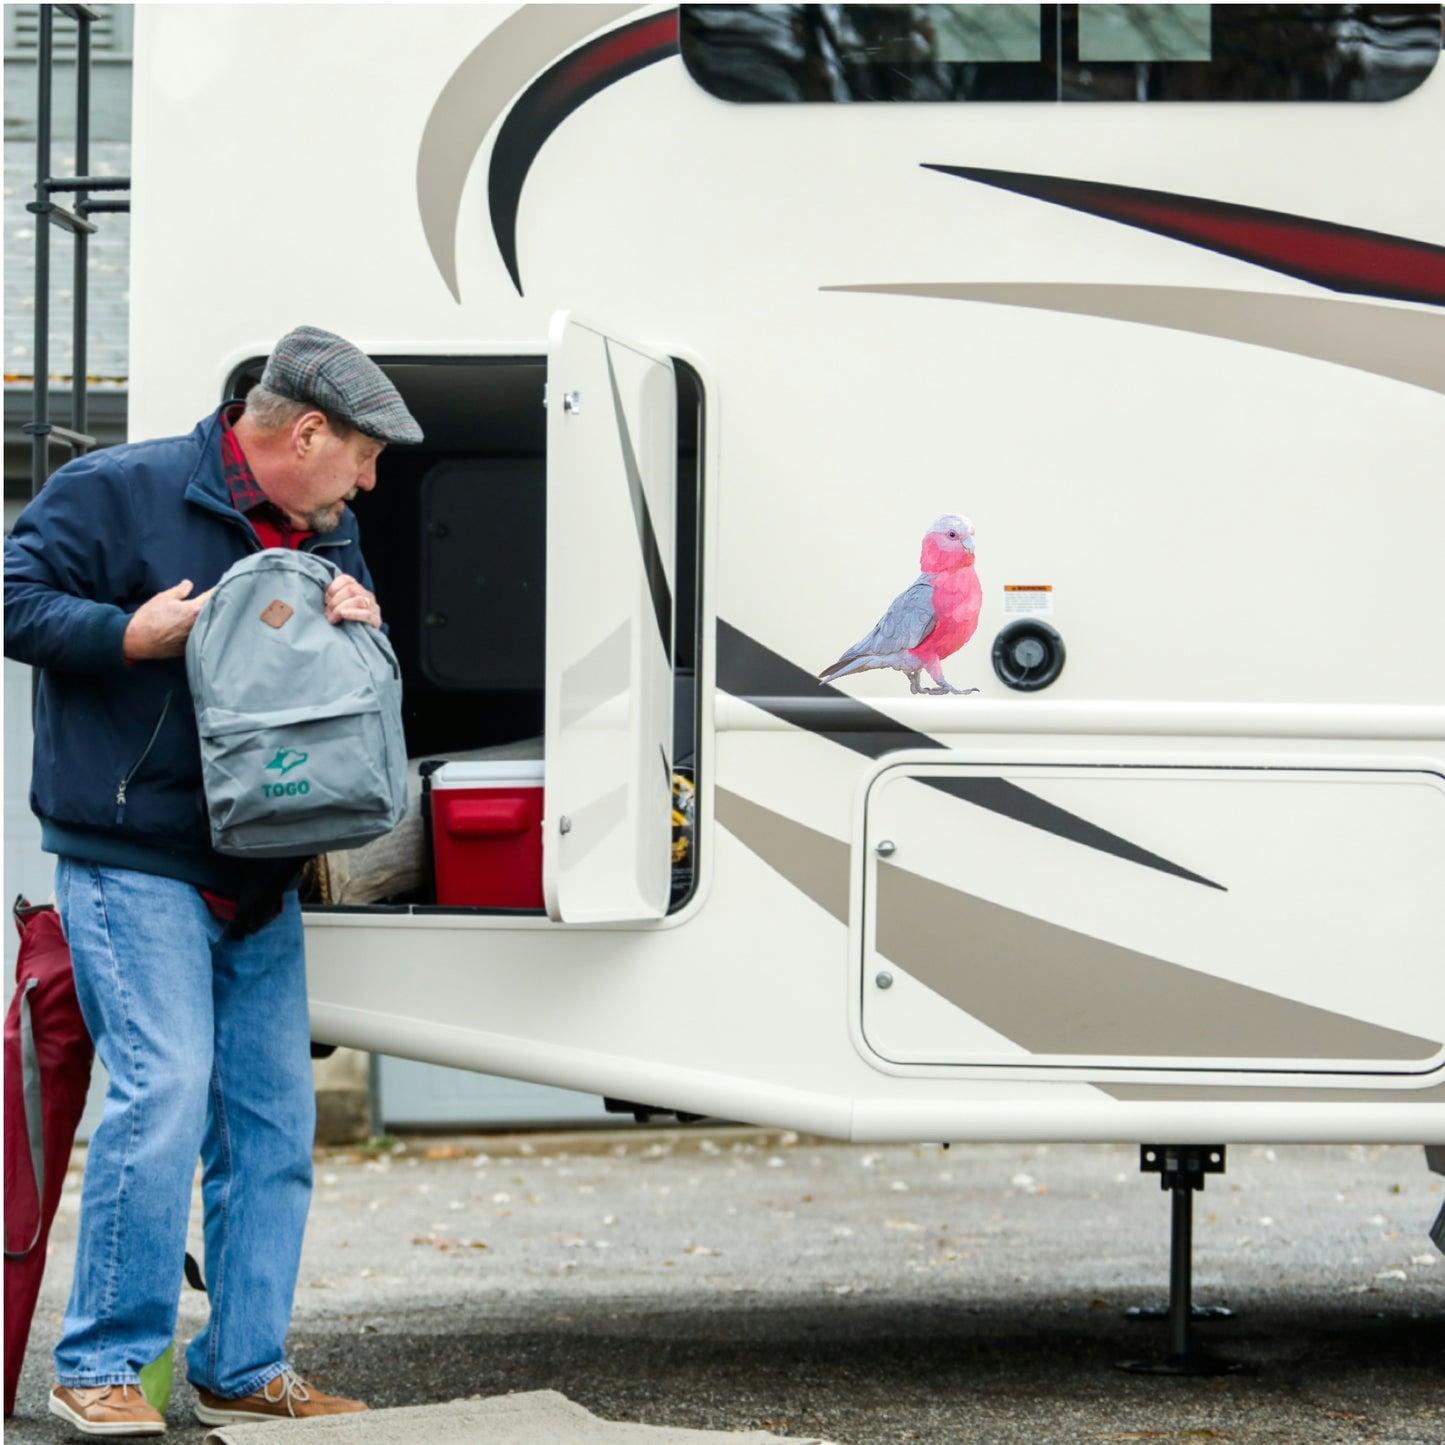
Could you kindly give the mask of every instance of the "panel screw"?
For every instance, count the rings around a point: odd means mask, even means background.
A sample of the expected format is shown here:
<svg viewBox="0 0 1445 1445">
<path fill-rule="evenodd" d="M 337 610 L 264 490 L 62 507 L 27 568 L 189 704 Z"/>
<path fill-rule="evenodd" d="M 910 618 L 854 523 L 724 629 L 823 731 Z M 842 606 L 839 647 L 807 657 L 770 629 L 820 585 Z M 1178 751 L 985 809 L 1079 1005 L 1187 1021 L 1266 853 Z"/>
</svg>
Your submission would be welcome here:
<svg viewBox="0 0 1445 1445">
<path fill-rule="evenodd" d="M 885 971 L 877 974 L 875 980 L 876 986 L 880 989 L 887 989 L 891 987 L 894 981 L 891 973 Z"/>
<path fill-rule="evenodd" d="M 880 841 L 876 846 L 875 853 L 881 857 L 887 857 L 892 855 L 896 850 L 896 845 L 890 840 L 885 839 Z"/>
<path fill-rule="evenodd" d="M 559 820 L 559 832 L 564 835 L 570 833 L 572 825 L 570 817 L 566 815 L 562 815 Z"/>
</svg>

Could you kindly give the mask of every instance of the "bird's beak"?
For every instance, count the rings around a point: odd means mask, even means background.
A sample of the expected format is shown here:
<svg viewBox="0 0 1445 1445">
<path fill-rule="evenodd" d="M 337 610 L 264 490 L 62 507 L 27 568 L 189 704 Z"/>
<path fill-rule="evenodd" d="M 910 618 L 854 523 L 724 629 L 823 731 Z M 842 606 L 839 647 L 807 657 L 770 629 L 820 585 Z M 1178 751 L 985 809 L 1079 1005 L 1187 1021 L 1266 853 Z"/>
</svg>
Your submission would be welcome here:
<svg viewBox="0 0 1445 1445">
<path fill-rule="evenodd" d="M 975 548 L 974 538 L 969 537 L 964 539 L 962 544 L 965 551 L 970 555 L 974 554 Z"/>
</svg>

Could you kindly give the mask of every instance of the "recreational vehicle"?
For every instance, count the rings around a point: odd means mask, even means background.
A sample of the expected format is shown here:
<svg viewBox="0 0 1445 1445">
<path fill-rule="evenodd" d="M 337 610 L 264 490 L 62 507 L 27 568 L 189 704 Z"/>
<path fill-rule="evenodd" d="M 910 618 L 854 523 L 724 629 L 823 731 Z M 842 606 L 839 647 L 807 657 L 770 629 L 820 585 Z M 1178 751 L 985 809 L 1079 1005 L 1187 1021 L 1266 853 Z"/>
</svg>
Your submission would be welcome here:
<svg viewBox="0 0 1445 1445">
<path fill-rule="evenodd" d="M 381 857 L 329 856 L 314 870 L 306 936 L 316 1039 L 581 1090 L 647 1106 L 866 1141 L 1445 1142 L 1445 488 L 1445 208 L 1440 5 L 723 5 L 142 6 L 136 32 L 131 436 L 174 434 L 253 382 L 273 341 L 298 322 L 328 327 L 363 345 L 397 384 L 427 439 L 384 453 L 377 489 L 354 503 L 404 679 L 414 811 Z"/>
</svg>

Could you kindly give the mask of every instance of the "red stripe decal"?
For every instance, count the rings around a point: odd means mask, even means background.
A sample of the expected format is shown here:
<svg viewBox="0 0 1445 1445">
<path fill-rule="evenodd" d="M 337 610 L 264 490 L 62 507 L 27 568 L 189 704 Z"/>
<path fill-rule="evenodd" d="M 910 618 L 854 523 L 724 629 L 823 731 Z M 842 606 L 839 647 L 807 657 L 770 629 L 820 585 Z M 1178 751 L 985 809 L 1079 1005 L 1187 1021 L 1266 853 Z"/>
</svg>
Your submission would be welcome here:
<svg viewBox="0 0 1445 1445">
<path fill-rule="evenodd" d="M 595 44 L 577 52 L 565 62 L 557 78 L 563 92 L 582 87 L 619 69 L 653 51 L 672 52 L 678 47 L 678 15 L 674 9 L 634 28 L 611 33 Z"/>
<path fill-rule="evenodd" d="M 1425 242 L 1288 214 L 1210 200 L 1063 178 L 931 164 L 925 167 L 1126 224 L 1249 262 L 1337 291 L 1445 306 L 1445 248 Z"/>
</svg>

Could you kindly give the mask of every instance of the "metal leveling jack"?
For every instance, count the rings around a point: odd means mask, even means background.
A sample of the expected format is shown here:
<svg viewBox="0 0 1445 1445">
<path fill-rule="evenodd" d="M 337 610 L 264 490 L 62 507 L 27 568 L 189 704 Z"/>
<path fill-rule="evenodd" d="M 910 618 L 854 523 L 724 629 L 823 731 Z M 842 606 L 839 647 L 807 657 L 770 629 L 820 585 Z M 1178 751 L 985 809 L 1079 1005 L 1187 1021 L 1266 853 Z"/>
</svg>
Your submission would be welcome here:
<svg viewBox="0 0 1445 1445">
<path fill-rule="evenodd" d="M 1203 1191 L 1206 1174 L 1225 1172 L 1226 1149 L 1224 1145 L 1141 1145 L 1140 1170 L 1160 1174 L 1161 1188 L 1171 1192 L 1170 1289 L 1168 1311 L 1130 1310 L 1131 1319 L 1167 1317 L 1169 1326 L 1169 1353 L 1163 1358 L 1120 1361 L 1118 1367 L 1136 1373 L 1193 1376 L 1227 1373 L 1241 1368 L 1237 1363 L 1220 1359 L 1197 1347 L 1192 1334 L 1195 1319 L 1229 1318 L 1232 1312 L 1222 1308 L 1195 1308 L 1192 1303 L 1192 1263 L 1193 1191 Z"/>
<path fill-rule="evenodd" d="M 1427 1166 L 1432 1172 L 1445 1175 L 1445 1145 L 1427 1145 L 1425 1150 Z M 1445 1203 L 1443 1203 L 1434 1223 L 1430 1228 L 1429 1236 L 1440 1252 L 1445 1253 Z"/>
</svg>

